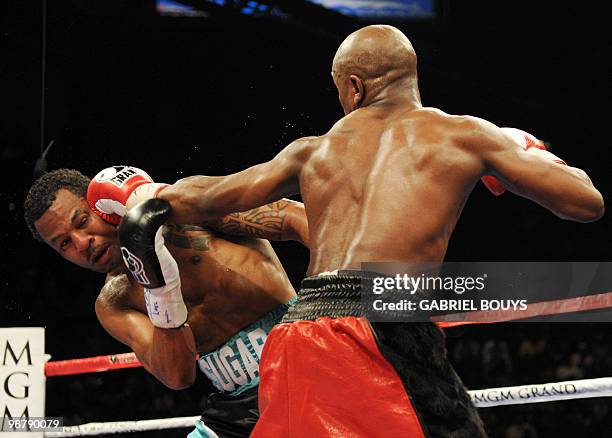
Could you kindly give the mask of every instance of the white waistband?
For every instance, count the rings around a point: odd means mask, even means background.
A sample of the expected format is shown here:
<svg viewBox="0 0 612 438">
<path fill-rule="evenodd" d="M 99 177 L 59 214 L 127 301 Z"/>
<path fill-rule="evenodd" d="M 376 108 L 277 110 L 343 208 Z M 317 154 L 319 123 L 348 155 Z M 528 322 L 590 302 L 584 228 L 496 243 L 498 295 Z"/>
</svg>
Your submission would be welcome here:
<svg viewBox="0 0 612 438">
<path fill-rule="evenodd" d="M 319 273 L 313 276 L 314 277 L 333 276 L 337 276 L 339 271 L 338 269 L 331 271 L 327 271 Z"/>
</svg>

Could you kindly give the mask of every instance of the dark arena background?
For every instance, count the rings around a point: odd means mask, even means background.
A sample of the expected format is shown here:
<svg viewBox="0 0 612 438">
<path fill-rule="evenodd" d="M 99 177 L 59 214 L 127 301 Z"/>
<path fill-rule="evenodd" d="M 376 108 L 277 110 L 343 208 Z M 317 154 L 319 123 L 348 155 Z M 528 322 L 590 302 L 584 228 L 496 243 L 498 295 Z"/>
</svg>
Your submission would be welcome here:
<svg viewBox="0 0 612 438">
<path fill-rule="evenodd" d="M 91 176 L 109 165 L 129 164 L 145 169 L 156 181 L 171 182 L 192 174 L 224 175 L 272 158 L 282 147 L 300 136 L 324 134 L 343 113 L 329 72 L 336 47 L 350 32 L 366 24 L 385 23 L 399 27 L 412 41 L 418 54 L 422 103 L 452 113 L 480 116 L 502 126 L 521 128 L 550 143 L 552 151 L 572 165 L 586 170 L 607 201 L 612 188 L 610 165 L 610 89 L 612 46 L 609 29 L 612 16 L 606 2 L 500 1 L 412 1 L 184 0 L 180 3 L 135 0 L 5 1 L 0 4 L 1 82 L 0 156 L 4 175 L 0 194 L 2 266 L 0 326 L 46 327 L 46 351 L 56 360 L 126 352 L 96 321 L 93 304 L 104 278 L 67 263 L 48 247 L 32 239 L 23 220 L 23 200 L 36 170 L 74 167 Z M 612 376 L 611 324 L 513 323 L 447 330 L 449 357 L 469 389 Z M 448 261 L 611 261 L 611 222 L 607 216 L 595 223 L 581 224 L 561 220 L 539 206 L 511 194 L 496 198 L 477 184 L 449 245 Z M 211 389 L 200 372 L 193 388 L 177 392 L 166 388 L 141 368 L 112 372 L 47 379 L 46 414 L 65 417 L 65 424 L 199 415 L 202 400 Z M 585 437 L 612 437 L 612 402 L 607 398 L 480 409 L 490 437 L 508 438 Z M 296 288 L 305 273 L 309 253 L 296 243 L 273 244 Z M 129 435 L 154 437 L 185 436 L 185 429 Z M 40 154 L 53 142 L 43 162 Z"/>
</svg>

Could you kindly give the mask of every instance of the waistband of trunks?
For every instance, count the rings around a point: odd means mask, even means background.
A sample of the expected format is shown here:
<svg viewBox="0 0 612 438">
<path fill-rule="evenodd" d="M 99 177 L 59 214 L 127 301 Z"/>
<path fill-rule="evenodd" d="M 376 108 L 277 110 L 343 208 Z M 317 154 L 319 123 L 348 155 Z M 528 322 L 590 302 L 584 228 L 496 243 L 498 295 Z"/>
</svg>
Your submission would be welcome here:
<svg viewBox="0 0 612 438">
<path fill-rule="evenodd" d="M 368 282 L 372 282 L 373 278 L 385 275 L 372 272 L 344 270 L 328 272 L 305 278 L 302 282 L 297 302 L 282 319 L 281 323 L 293 322 L 301 320 L 313 320 L 323 317 L 329 317 L 336 318 L 352 316 L 359 317 L 365 314 L 361 299 L 361 288 Z"/>
</svg>

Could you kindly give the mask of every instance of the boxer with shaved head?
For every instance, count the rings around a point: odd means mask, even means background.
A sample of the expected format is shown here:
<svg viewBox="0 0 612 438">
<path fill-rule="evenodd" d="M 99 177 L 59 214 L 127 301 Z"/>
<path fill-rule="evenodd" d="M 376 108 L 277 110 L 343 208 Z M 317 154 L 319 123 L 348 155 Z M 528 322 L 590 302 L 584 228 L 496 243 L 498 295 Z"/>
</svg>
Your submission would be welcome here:
<svg viewBox="0 0 612 438">
<path fill-rule="evenodd" d="M 533 136 L 518 130 L 501 128 L 477 117 L 452 115 L 421 104 L 417 78 L 417 56 L 409 39 L 394 27 L 378 25 L 357 30 L 341 44 L 333 60 L 332 75 L 345 116 L 324 135 L 295 140 L 270 161 L 225 177 L 193 176 L 160 191 L 158 197 L 168 203 L 168 220 L 183 222 L 212 220 L 234 211 L 243 211 L 299 192 L 304 202 L 310 229 L 310 252 L 309 277 L 304 279 L 297 303 L 271 332 L 262 356 L 260 398 L 261 416 L 253 437 L 307 436 L 328 437 L 350 436 L 457 437 L 485 437 L 485 430 L 462 383 L 448 361 L 442 332 L 431 323 L 379 323 L 368 321 L 360 304 L 361 282 L 371 275 L 360 270 L 364 262 L 442 262 L 450 238 L 474 185 L 484 176 L 487 187 L 497 194 L 507 190 L 534 201 L 564 219 L 585 222 L 599 220 L 604 210 L 603 199 L 584 171 L 568 165 L 548 151 Z"/>
</svg>

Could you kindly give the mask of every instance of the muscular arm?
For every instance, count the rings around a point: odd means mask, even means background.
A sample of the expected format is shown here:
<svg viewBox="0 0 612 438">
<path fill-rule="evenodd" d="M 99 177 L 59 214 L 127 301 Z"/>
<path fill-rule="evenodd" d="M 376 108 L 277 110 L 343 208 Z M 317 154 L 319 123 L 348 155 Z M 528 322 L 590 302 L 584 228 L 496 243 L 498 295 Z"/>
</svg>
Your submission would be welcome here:
<svg viewBox="0 0 612 438">
<path fill-rule="evenodd" d="M 603 198 L 584 171 L 577 168 L 556 163 L 547 156 L 547 152 L 533 148 L 526 151 L 509 135 L 500 128 L 484 120 L 471 118 L 468 122 L 466 141 L 482 161 L 487 174 L 496 176 L 508 190 L 527 198 L 545 207 L 561 218 L 582 222 L 590 222 L 599 219 L 603 214 L 604 209 Z"/>
<path fill-rule="evenodd" d="M 196 375 L 195 362 L 195 342 L 191 330 L 187 325 L 176 329 L 164 329 L 153 326 L 147 315 L 126 305 L 125 296 L 132 286 L 126 274 L 111 278 L 106 284 L 95 303 L 96 314 L 100 322 L 107 332 L 119 341 L 131 348 L 145 368 L 166 386 L 173 389 L 183 389 L 194 383 Z"/>
<path fill-rule="evenodd" d="M 158 194 L 159 198 L 168 200 L 172 207 L 172 214 L 169 221 L 179 223 L 193 223 L 214 221 L 230 213 L 249 210 L 297 193 L 299 192 L 299 177 L 302 166 L 311 150 L 312 138 L 306 138 L 295 141 L 284 149 L 271 161 L 254 166 L 238 173 L 222 177 L 195 176 L 186 178 L 163 190 Z"/>
<path fill-rule="evenodd" d="M 293 240 L 298 241 L 308 247 L 308 225 L 304 207 L 302 203 L 287 199 L 282 199 L 257 208 L 243 212 L 229 214 L 209 225 L 225 234 L 257 237 L 272 240 Z"/>
</svg>

